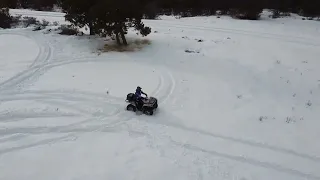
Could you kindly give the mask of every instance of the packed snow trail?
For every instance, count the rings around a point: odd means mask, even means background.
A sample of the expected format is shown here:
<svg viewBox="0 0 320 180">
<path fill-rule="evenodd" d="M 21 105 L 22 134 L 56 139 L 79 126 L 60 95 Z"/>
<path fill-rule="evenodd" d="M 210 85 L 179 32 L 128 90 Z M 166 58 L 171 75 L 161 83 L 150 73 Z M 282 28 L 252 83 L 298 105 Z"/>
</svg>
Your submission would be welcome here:
<svg viewBox="0 0 320 180">
<path fill-rule="evenodd" d="M 163 20 L 144 20 L 155 32 L 146 37 L 152 44 L 139 51 L 118 53 L 114 52 L 102 53 L 97 52 L 107 42 L 92 37 L 62 36 L 55 33 L 54 29 L 48 34 L 45 30 L 37 32 L 27 29 L 0 30 L 0 39 L 12 39 L 10 48 L 4 42 L 0 53 L 8 52 L 13 45 L 17 48 L 30 47 L 25 51 L 20 51 L 20 59 L 9 53 L 4 57 L 0 55 L 0 64 L 6 61 L 6 79 L 0 82 L 0 179 L 17 180 L 22 178 L 55 180 L 59 178 L 64 179 L 173 179 L 178 180 L 195 179 L 284 180 L 320 179 L 320 146 L 316 143 L 319 136 L 318 128 L 320 84 L 318 68 L 319 49 L 320 41 L 317 37 L 319 24 L 310 22 L 288 19 L 252 21 L 239 21 L 224 17 L 219 19 L 213 17 L 174 19 L 162 16 Z M 159 108 L 154 116 L 139 115 L 125 110 L 126 105 L 124 101 L 127 94 L 135 90 L 136 86 L 141 86 L 148 95 L 159 99 Z M 63 22 L 63 13 L 11 10 L 11 13 L 37 17 L 41 19 Z M 128 42 L 134 42 L 138 37 L 131 31 L 128 35 Z M 18 66 L 14 63 L 21 61 L 24 66 Z M 309 33 L 299 34 L 303 31 Z"/>
</svg>

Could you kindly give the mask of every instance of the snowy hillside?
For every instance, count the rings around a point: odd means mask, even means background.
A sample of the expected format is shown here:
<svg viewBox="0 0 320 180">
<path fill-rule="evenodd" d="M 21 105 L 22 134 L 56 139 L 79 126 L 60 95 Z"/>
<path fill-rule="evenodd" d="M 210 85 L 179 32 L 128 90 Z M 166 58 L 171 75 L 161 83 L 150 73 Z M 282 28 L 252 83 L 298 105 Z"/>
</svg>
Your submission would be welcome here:
<svg viewBox="0 0 320 180">
<path fill-rule="evenodd" d="M 53 26 L 41 31 L 34 31 L 30 28 L 22 29 L 0 30 L 0 180 L 194 180 L 293 180 L 320 179 L 320 144 L 318 140 L 320 123 L 320 23 L 315 21 L 303 21 L 298 16 L 271 20 L 265 14 L 263 20 L 257 21 L 234 20 L 228 17 L 198 17 L 177 19 L 173 17 L 163 17 L 159 20 L 144 20 L 145 24 L 152 28 L 152 33 L 146 37 L 137 36 L 133 31 L 128 36 L 128 42 L 134 42 L 143 39 L 151 44 L 133 52 L 100 52 L 109 41 L 88 36 L 69 36 L 59 35 Z M 127 111 L 125 99 L 127 94 L 135 91 L 136 86 L 141 86 L 148 95 L 159 99 L 159 108 L 153 116 L 142 115 Z M 54 22 L 64 23 L 63 13 L 12 10 L 11 14 L 20 14 Z"/>
</svg>

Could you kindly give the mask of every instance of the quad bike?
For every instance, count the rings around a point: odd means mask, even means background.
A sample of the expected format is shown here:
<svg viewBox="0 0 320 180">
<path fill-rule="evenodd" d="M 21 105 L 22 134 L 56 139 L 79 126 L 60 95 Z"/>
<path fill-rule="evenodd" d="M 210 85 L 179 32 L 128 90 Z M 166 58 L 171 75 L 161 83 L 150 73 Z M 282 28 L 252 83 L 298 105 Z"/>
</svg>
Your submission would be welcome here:
<svg viewBox="0 0 320 180">
<path fill-rule="evenodd" d="M 128 104 L 126 109 L 129 111 L 131 111 L 136 112 L 137 110 L 142 112 L 145 114 L 149 115 L 153 115 L 154 111 L 158 108 L 158 101 L 156 98 L 152 97 L 148 97 L 142 98 L 142 105 L 139 105 L 137 101 L 135 100 L 136 98 L 134 93 L 130 93 L 127 95 L 126 102 L 130 103 Z"/>
</svg>

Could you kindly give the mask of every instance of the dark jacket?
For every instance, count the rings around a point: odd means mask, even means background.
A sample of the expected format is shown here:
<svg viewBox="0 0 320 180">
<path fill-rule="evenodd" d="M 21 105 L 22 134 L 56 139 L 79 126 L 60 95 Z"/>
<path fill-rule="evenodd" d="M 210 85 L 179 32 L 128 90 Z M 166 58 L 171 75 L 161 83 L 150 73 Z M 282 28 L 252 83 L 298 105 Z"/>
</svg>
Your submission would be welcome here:
<svg viewBox="0 0 320 180">
<path fill-rule="evenodd" d="M 141 96 L 141 94 L 143 94 L 147 96 L 146 92 L 145 94 L 141 89 L 136 89 L 135 96 L 136 94 L 137 98 L 140 98 Z"/>
</svg>

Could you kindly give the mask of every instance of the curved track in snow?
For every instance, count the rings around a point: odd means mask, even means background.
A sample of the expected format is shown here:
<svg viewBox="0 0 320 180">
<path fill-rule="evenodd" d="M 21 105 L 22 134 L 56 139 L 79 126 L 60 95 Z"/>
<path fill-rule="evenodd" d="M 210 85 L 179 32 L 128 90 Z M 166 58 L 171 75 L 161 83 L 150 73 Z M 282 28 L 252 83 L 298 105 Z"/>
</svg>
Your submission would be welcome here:
<svg viewBox="0 0 320 180">
<path fill-rule="evenodd" d="M 3 34 L 3 35 L 7 34 L 18 35 L 26 37 L 36 42 L 40 50 L 37 56 L 31 65 L 25 70 L 17 74 L 4 82 L 3 81 L 0 85 L 0 92 L 3 91 L 12 91 L 14 87 L 21 85 L 33 75 L 38 71 L 42 64 L 47 63 L 50 61 L 52 54 L 52 50 L 49 44 L 44 40 L 45 38 L 38 34 L 30 33 L 32 32 L 28 32 L 22 33 L 24 32 L 8 31 L 2 31 L 1 30 L 0 35 Z"/>
</svg>

